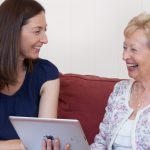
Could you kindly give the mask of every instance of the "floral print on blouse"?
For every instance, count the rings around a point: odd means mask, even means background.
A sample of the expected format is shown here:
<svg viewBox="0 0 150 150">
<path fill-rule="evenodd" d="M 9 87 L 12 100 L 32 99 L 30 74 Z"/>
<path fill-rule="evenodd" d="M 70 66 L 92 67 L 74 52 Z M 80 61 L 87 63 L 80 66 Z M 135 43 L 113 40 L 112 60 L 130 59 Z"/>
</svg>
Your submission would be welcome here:
<svg viewBox="0 0 150 150">
<path fill-rule="evenodd" d="M 106 105 L 105 111 L 106 111 L 102 122 L 100 123 L 99 128 L 100 131 L 96 136 L 93 144 L 90 145 L 91 150 L 112 150 L 112 146 L 118 132 L 125 122 L 130 116 L 132 114 L 133 110 L 129 105 L 131 90 L 134 80 L 130 79 L 126 80 L 123 80 L 117 83 L 116 84 L 113 91 L 109 97 L 107 107 Z M 138 111 L 138 112 L 135 119 L 131 136 L 132 138 L 132 149 L 135 150 L 150 150 L 150 105 L 149 105 L 144 108 Z"/>
</svg>

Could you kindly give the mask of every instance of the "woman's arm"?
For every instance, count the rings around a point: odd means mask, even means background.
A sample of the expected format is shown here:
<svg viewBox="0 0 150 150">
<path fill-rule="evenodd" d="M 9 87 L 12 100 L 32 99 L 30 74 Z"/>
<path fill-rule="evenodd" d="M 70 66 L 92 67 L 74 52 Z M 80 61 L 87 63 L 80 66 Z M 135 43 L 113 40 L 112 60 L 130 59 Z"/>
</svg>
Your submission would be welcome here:
<svg viewBox="0 0 150 150">
<path fill-rule="evenodd" d="M 41 96 L 39 108 L 39 112 L 38 117 L 51 118 L 56 118 L 57 116 L 57 112 L 58 100 L 59 94 L 60 80 L 58 79 L 54 79 L 56 80 L 51 80 L 44 83 L 41 88 L 40 94 Z"/>
<path fill-rule="evenodd" d="M 39 113 L 38 117 L 55 118 L 57 117 L 57 110 L 59 94 L 60 82 L 60 80 L 58 79 L 55 80 L 47 81 L 48 82 L 44 83 L 41 89 L 41 96 L 39 109 Z M 52 140 L 48 139 L 47 140 L 43 140 L 42 146 L 42 150 L 58 150 L 62 149 L 60 147 L 60 143 L 59 139 Z M 65 150 L 70 150 L 70 145 L 68 144 L 67 143 L 64 149 Z"/>
<path fill-rule="evenodd" d="M 0 141 L 0 150 L 25 150 L 25 148 L 21 142 L 21 141 L 17 139 L 18 140 L 10 140 L 4 141 Z"/>
<path fill-rule="evenodd" d="M 58 103 L 59 89 L 60 82 L 59 79 L 55 79 L 57 80 L 53 80 L 45 82 L 42 86 L 40 92 L 41 96 L 39 108 L 39 113 L 38 117 L 55 118 L 57 117 L 57 107 Z M 18 140 L 12 140 L 0 141 L 0 150 L 25 150 L 25 148 L 21 142 L 21 141 L 17 139 Z M 60 150 L 57 147 L 57 142 L 54 150 Z M 50 147 L 47 148 L 42 150 L 52 150 L 48 148 Z M 70 149 L 65 149 L 68 150 Z"/>
</svg>

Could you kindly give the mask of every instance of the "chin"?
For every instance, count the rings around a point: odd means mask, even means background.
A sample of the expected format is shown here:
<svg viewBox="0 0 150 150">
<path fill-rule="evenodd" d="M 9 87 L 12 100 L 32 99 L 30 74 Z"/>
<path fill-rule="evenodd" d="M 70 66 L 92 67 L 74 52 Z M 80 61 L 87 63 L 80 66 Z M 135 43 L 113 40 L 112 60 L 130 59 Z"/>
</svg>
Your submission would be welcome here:
<svg viewBox="0 0 150 150">
<path fill-rule="evenodd" d="M 39 57 L 39 55 L 33 55 L 35 56 L 31 56 L 30 59 L 38 59 Z"/>
<path fill-rule="evenodd" d="M 133 79 L 136 80 L 137 79 L 137 75 L 129 73 L 128 72 L 128 76 Z"/>
</svg>

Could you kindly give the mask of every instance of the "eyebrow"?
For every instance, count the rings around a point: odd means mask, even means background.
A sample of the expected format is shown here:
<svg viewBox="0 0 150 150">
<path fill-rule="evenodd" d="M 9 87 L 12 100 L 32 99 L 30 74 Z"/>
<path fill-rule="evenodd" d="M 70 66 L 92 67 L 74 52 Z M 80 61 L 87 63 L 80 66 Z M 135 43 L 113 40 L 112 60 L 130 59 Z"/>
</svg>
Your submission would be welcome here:
<svg viewBox="0 0 150 150">
<path fill-rule="evenodd" d="M 38 28 L 39 29 L 47 29 L 47 24 L 45 27 L 39 26 L 31 27 L 34 29 Z"/>
</svg>

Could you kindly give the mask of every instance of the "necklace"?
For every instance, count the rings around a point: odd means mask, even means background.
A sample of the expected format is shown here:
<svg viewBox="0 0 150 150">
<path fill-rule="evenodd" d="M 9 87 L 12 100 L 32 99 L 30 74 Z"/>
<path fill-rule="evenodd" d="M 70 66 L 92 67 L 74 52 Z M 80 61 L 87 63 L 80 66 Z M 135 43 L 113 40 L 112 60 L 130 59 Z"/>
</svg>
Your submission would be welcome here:
<svg viewBox="0 0 150 150">
<path fill-rule="evenodd" d="M 139 100 L 137 106 L 139 109 L 142 105 L 141 100 Z"/>
<path fill-rule="evenodd" d="M 136 82 L 133 86 L 131 99 L 130 102 L 131 109 L 132 107 L 134 111 L 132 113 L 130 117 L 130 119 L 135 119 L 136 116 L 138 111 L 139 111 L 142 106 L 142 102 L 140 97 L 138 96 L 140 96 L 139 91 L 137 87 L 137 86 Z"/>
<path fill-rule="evenodd" d="M 136 95 L 136 98 L 137 106 L 139 109 L 142 105 L 141 97 L 138 95 Z"/>
<path fill-rule="evenodd" d="M 133 87 L 133 102 L 134 100 L 133 105 L 133 107 L 137 112 L 140 108 L 141 110 L 142 104 L 142 99 L 141 92 L 138 85 L 135 83 Z"/>
</svg>

